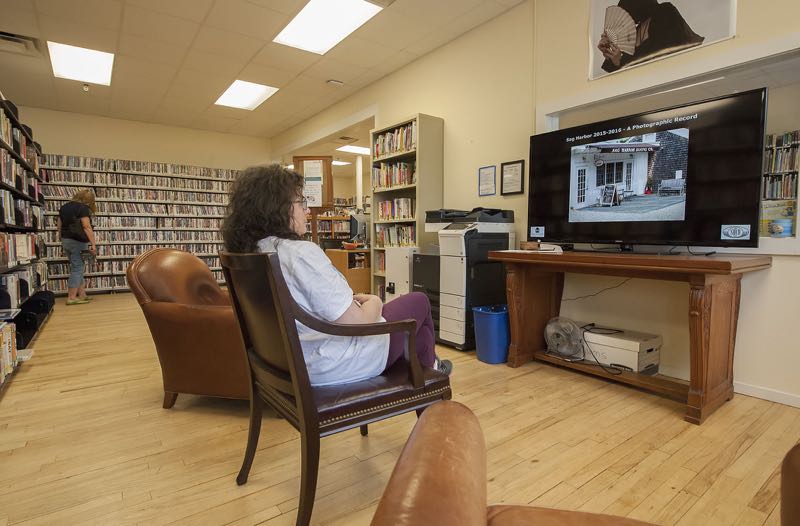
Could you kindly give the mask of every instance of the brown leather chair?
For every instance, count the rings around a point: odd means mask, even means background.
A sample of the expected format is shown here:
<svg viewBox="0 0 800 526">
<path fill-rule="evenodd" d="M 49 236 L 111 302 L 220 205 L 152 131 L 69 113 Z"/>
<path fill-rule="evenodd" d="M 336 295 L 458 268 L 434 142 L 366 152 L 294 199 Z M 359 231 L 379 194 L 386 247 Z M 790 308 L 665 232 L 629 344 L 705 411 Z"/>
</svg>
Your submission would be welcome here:
<svg viewBox="0 0 800 526">
<path fill-rule="evenodd" d="M 788 452 L 783 461 L 782 468 L 781 493 L 781 523 L 783 526 L 800 525 L 800 443 L 798 443 Z"/>
<path fill-rule="evenodd" d="M 456 526 L 647 526 L 644 522 L 615 516 L 528 506 L 503 505 L 487 506 L 486 450 L 482 432 L 476 416 L 464 405 L 449 401 L 432 406 L 423 413 L 412 432 L 397 462 L 372 521 L 372 526 L 416 526 L 421 525 Z"/>
<path fill-rule="evenodd" d="M 284 280 L 277 254 L 237 254 L 221 253 L 221 260 L 246 349 L 251 376 L 251 411 L 249 435 L 244 460 L 236 482 L 240 485 L 246 483 L 258 443 L 263 402 L 268 404 L 301 433 L 302 464 L 300 492 L 296 525 L 306 525 L 310 522 L 316 488 L 321 437 L 359 427 L 363 436 L 367 434 L 369 423 L 416 410 L 418 415 L 427 406 L 451 397 L 449 377 L 432 369 L 422 368 L 414 351 L 416 324 L 414 320 L 356 325 L 336 324 L 317 319 L 301 308 L 293 299 Z M 407 333 L 408 362 L 400 361 L 382 375 L 361 382 L 317 387 L 311 387 L 295 321 L 326 334 L 348 336 L 364 336 L 403 331 Z"/>
<path fill-rule="evenodd" d="M 169 248 L 154 248 L 135 258 L 126 270 L 128 283 L 141 307 L 153 337 L 161 367 L 165 395 L 163 408 L 172 408 L 179 393 L 238 399 L 249 399 L 249 379 L 244 352 L 229 295 L 221 289 L 207 265 L 191 253 Z"/>
</svg>

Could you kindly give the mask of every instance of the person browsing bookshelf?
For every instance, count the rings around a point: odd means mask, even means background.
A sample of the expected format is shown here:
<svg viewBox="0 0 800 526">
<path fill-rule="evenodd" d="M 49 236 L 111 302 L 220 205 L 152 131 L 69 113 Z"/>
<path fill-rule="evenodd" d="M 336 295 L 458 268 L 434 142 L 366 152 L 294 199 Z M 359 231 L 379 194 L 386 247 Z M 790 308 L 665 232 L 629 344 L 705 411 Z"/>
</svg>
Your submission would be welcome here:
<svg viewBox="0 0 800 526">
<path fill-rule="evenodd" d="M 83 258 L 83 252 L 88 250 L 92 255 L 96 255 L 96 247 L 94 234 L 90 219 L 96 211 L 95 195 L 90 189 L 84 189 L 75 193 L 70 201 L 66 203 L 60 208 L 57 223 L 57 227 L 60 234 L 62 247 L 69 261 L 70 271 L 68 279 L 68 293 L 66 305 L 87 304 L 90 299 L 86 294 L 84 283 L 85 264 Z"/>
<path fill-rule="evenodd" d="M 413 293 L 402 296 L 386 304 L 377 296 L 368 294 L 354 294 L 343 275 L 336 269 L 320 247 L 302 238 L 306 231 L 307 204 L 302 192 L 304 179 L 297 173 L 274 164 L 269 166 L 252 167 L 243 172 L 233 183 L 226 216 L 223 222 L 222 234 L 226 250 L 233 252 L 277 252 L 286 282 L 293 299 L 303 308 L 314 316 L 335 323 L 358 324 L 415 319 L 417 324 L 416 351 L 421 365 L 451 374 L 452 362 L 436 358 L 434 329 L 429 301 L 423 293 Z M 404 356 L 404 334 L 365 336 L 336 336 L 319 333 L 297 322 L 298 333 L 312 386 L 354 382 L 377 376 Z"/>
</svg>

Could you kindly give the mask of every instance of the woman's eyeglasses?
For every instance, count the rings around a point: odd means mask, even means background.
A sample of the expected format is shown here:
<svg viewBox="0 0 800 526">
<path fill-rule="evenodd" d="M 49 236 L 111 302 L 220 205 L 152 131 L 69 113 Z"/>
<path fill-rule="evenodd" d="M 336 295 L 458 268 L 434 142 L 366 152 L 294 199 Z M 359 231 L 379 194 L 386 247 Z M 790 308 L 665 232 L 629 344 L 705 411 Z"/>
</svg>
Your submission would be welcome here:
<svg viewBox="0 0 800 526">
<path fill-rule="evenodd" d="M 308 202 L 307 198 L 303 197 L 302 198 L 292 201 L 294 203 L 300 203 L 303 209 L 307 210 L 308 208 Z"/>
</svg>

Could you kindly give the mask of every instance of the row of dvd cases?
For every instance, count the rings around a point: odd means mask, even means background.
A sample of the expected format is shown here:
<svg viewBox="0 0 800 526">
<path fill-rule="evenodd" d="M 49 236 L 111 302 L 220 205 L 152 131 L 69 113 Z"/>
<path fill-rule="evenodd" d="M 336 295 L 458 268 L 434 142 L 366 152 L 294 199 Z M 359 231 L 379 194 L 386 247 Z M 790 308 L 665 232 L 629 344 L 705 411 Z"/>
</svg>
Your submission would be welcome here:
<svg viewBox="0 0 800 526">
<path fill-rule="evenodd" d="M 65 294 L 69 268 L 56 228 L 59 208 L 80 190 L 91 189 L 96 196 L 97 211 L 91 219 L 96 236 L 97 252 L 96 257 L 87 257 L 86 284 L 88 292 L 112 292 L 129 290 L 126 278 L 127 266 L 137 256 L 155 247 L 169 247 L 193 253 L 206 263 L 219 283 L 224 281 L 218 255 L 223 246 L 220 232 L 221 222 L 225 212 L 230 184 L 238 172 L 233 170 L 133 161 L 103 159 L 49 154 L 45 159 L 43 193 L 45 197 L 44 238 L 50 290 L 58 294 Z"/>
</svg>

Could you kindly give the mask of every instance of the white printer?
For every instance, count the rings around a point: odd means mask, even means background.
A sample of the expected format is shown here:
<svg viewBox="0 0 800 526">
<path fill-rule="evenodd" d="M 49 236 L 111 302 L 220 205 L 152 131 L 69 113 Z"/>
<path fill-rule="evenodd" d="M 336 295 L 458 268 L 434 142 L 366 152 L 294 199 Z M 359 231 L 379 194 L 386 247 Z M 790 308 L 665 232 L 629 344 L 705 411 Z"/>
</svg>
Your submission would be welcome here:
<svg viewBox="0 0 800 526">
<path fill-rule="evenodd" d="M 439 210 L 426 212 L 425 232 L 438 232 L 439 244 L 439 322 L 438 341 L 462 350 L 474 349 L 474 328 L 472 310 L 474 306 L 505 304 L 505 272 L 502 263 L 488 260 L 488 251 L 515 249 L 514 212 L 510 210 L 476 208 L 470 211 L 454 210 Z"/>
</svg>

